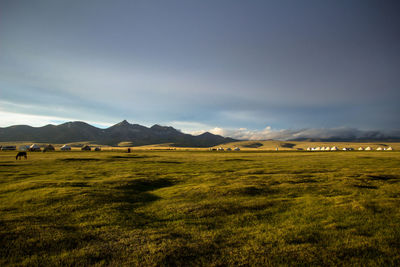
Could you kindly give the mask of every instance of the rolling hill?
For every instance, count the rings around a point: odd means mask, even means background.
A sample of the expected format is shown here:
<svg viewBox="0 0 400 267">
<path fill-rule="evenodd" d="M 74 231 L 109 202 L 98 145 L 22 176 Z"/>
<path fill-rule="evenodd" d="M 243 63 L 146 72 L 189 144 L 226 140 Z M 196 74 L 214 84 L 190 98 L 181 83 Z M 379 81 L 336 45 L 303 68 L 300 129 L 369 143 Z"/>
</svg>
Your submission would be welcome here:
<svg viewBox="0 0 400 267">
<path fill-rule="evenodd" d="M 134 146 L 164 143 L 171 143 L 171 145 L 179 147 L 207 147 L 235 141 L 237 141 L 231 138 L 227 138 L 209 133 L 205 133 L 198 136 L 183 133 L 173 128 L 174 127 L 155 125 L 149 128 L 138 124 L 131 124 L 125 120 L 105 129 L 100 129 L 84 122 L 77 121 L 64 123 L 59 125 L 48 125 L 41 127 L 35 127 L 24 125 L 18 125 L 2 128 L 0 128 L 0 142 L 21 141 L 27 141 L 49 143 L 68 143 L 73 142 L 88 141 L 99 144 L 110 145 L 116 145 L 121 142 L 130 142 Z"/>
</svg>

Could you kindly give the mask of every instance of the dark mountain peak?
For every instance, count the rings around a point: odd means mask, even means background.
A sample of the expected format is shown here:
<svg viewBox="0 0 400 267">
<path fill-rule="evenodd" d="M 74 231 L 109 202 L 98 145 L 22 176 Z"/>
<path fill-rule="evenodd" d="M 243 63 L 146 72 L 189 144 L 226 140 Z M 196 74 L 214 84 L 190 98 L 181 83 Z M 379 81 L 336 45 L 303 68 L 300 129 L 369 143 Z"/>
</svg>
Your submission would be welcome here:
<svg viewBox="0 0 400 267">
<path fill-rule="evenodd" d="M 73 121 L 71 122 L 67 122 L 60 125 L 59 126 L 75 127 L 79 127 L 86 126 L 95 127 L 85 122 L 79 121 Z"/>
<path fill-rule="evenodd" d="M 162 126 L 158 124 L 154 124 L 156 125 L 153 125 L 150 129 L 158 131 L 177 131 L 177 132 L 179 131 L 174 128 L 170 126 Z"/>
<path fill-rule="evenodd" d="M 132 125 L 126 120 L 124 120 L 112 126 L 113 127 L 126 127 Z"/>
<path fill-rule="evenodd" d="M 52 124 L 48 124 L 42 127 L 45 128 L 54 128 L 58 126 Z"/>
<path fill-rule="evenodd" d="M 110 127 L 109 128 L 109 129 L 122 128 L 128 128 L 132 126 L 132 124 L 131 124 L 126 120 L 124 120 Z"/>
<path fill-rule="evenodd" d="M 124 120 L 120 122 L 115 125 L 116 126 L 130 126 L 131 124 L 126 120 Z"/>
<path fill-rule="evenodd" d="M 206 137 L 210 137 L 217 136 L 209 132 L 205 132 L 197 136 Z"/>
<path fill-rule="evenodd" d="M 34 128 L 34 127 L 27 125 L 11 125 L 13 126 L 9 126 L 2 129 L 22 129 L 26 128 L 27 129 Z"/>
<path fill-rule="evenodd" d="M 167 127 L 163 126 L 162 126 L 158 124 L 156 124 L 152 126 L 149 128 L 157 130 L 158 129 L 163 129 Z"/>
</svg>

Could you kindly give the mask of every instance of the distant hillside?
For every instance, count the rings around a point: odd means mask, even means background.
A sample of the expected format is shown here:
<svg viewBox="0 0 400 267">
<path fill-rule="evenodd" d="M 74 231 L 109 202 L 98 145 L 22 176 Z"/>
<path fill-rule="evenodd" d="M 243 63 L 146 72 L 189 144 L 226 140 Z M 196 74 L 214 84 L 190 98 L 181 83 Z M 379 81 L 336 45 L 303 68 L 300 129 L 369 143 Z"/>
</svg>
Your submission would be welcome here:
<svg viewBox="0 0 400 267">
<path fill-rule="evenodd" d="M 182 133 L 172 127 L 166 126 L 155 125 L 149 128 L 138 124 L 131 124 L 125 120 L 106 129 L 101 129 L 88 124 L 84 122 L 69 122 L 58 125 L 48 125 L 41 127 L 33 127 L 25 125 L 18 125 L 2 128 L 0 128 L 0 142 L 21 141 L 25 141 L 55 143 L 65 143 L 86 141 L 90 141 L 98 144 L 111 145 L 116 145 L 121 142 L 130 142 L 133 146 L 137 146 L 164 143 L 170 143 L 174 146 L 183 147 L 207 147 L 235 141 L 234 139 L 208 133 L 197 136 Z"/>
</svg>

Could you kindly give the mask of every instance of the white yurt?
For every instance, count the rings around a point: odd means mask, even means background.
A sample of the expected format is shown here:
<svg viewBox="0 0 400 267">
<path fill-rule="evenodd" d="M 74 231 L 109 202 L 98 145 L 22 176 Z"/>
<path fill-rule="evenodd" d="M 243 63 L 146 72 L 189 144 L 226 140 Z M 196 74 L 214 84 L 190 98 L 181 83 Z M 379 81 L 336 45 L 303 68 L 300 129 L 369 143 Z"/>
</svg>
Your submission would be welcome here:
<svg viewBox="0 0 400 267">
<path fill-rule="evenodd" d="M 367 151 L 373 150 L 371 148 L 371 147 L 368 147 L 364 149 Z"/>
<path fill-rule="evenodd" d="M 40 151 L 40 147 L 36 144 L 32 144 L 29 148 L 30 151 Z"/>
<path fill-rule="evenodd" d="M 392 147 L 388 147 L 387 150 L 392 151 L 394 149 Z"/>
<path fill-rule="evenodd" d="M 325 151 L 330 151 L 330 147 L 325 147 Z"/>
<path fill-rule="evenodd" d="M 308 148 L 305 150 L 310 151 L 311 151 L 311 148 L 310 147 L 306 147 Z"/>
<path fill-rule="evenodd" d="M 318 151 L 322 149 L 320 147 L 316 147 L 315 150 Z"/>
<path fill-rule="evenodd" d="M 382 147 L 378 147 L 376 150 L 380 151 L 383 150 Z"/>
<path fill-rule="evenodd" d="M 60 149 L 63 151 L 70 151 L 71 149 L 72 148 L 68 145 L 67 144 L 63 145 Z"/>
<path fill-rule="evenodd" d="M 334 151 L 338 150 L 338 147 L 334 146 L 333 147 L 332 146 L 330 150 L 332 151 Z"/>
<path fill-rule="evenodd" d="M 235 147 L 234 150 L 235 151 L 240 151 L 240 148 L 239 147 Z"/>
<path fill-rule="evenodd" d="M 220 147 L 219 148 L 218 146 L 217 151 L 224 151 L 224 148 Z"/>
<path fill-rule="evenodd" d="M 363 147 L 359 147 L 358 150 L 361 151 L 365 149 Z"/>
</svg>

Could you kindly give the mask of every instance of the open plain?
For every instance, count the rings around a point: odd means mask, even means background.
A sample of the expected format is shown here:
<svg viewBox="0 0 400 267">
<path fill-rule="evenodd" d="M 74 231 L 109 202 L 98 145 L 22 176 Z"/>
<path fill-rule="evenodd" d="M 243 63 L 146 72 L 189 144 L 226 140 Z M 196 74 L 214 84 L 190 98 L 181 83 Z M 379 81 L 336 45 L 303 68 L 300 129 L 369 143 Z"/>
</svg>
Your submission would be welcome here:
<svg viewBox="0 0 400 267">
<path fill-rule="evenodd" d="M 120 151 L 83 152 L 77 151 L 66 152 L 28 153 L 28 160 L 15 160 L 15 152 L 0 152 L 0 265 L 34 266 L 75 265 L 109 265 L 174 266 L 271 265 L 400 265 L 400 153 L 396 151 L 351 151 L 321 152 L 291 151 L 237 151 L 231 152 L 201 151 L 154 151 L 138 150 L 131 153 Z"/>
</svg>

